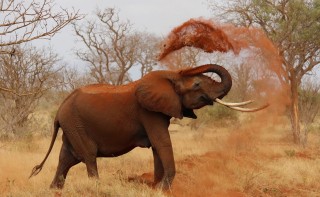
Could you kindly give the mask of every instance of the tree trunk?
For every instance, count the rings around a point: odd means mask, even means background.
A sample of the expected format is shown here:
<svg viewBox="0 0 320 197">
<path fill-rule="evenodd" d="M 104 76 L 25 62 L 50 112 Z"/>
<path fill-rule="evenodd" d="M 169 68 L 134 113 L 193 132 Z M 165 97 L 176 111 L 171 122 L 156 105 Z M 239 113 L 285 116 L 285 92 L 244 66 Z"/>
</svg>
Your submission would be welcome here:
<svg viewBox="0 0 320 197">
<path fill-rule="evenodd" d="M 15 116 L 15 120 L 16 118 L 15 124 L 13 127 L 13 133 L 16 135 L 20 134 L 18 133 L 19 129 L 23 128 L 26 124 L 28 120 L 28 116 L 31 112 L 30 113 L 27 105 L 26 107 L 26 103 L 22 103 L 25 102 L 23 98 L 19 97 L 15 99 L 15 107 L 13 110 L 16 115 Z"/>
<path fill-rule="evenodd" d="M 298 88 L 297 83 L 295 80 L 291 80 L 291 98 L 290 111 L 291 121 L 293 136 L 294 143 L 299 144 L 300 144 L 301 140 L 300 131 L 300 118 L 299 107 L 298 92 Z"/>
</svg>

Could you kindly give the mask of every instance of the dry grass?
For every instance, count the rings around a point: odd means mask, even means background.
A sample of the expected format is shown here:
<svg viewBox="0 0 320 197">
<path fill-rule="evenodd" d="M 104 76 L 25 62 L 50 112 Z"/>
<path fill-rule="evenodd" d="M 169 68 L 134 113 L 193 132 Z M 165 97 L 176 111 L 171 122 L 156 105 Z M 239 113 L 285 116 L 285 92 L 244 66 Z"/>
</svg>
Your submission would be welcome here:
<svg viewBox="0 0 320 197">
<path fill-rule="evenodd" d="M 31 169 L 42 160 L 49 145 L 50 138 L 32 138 L 16 141 L 0 142 L 0 190 L 1 196 L 88 196 L 280 196 L 320 196 L 320 184 L 318 180 L 320 173 L 320 140 L 319 133 L 311 133 L 309 146 L 304 149 L 293 145 L 288 138 L 286 129 L 281 126 L 269 126 L 261 129 L 258 125 L 253 124 L 235 128 L 228 128 L 203 127 L 196 131 L 192 130 L 187 127 L 172 127 L 172 138 L 177 168 L 177 174 L 171 191 L 166 193 L 154 189 L 139 181 L 143 180 L 147 182 L 152 180 L 153 162 L 151 150 L 138 148 L 128 154 L 115 158 L 105 158 L 97 160 L 100 176 L 100 181 L 88 179 L 84 164 L 79 164 L 71 169 L 67 178 L 65 188 L 61 191 L 52 190 L 48 189 L 55 172 L 61 141 L 61 137 L 57 141 L 53 150 L 41 173 L 32 179 L 28 179 Z M 129 177 L 134 177 L 133 181 L 129 181 Z"/>
</svg>

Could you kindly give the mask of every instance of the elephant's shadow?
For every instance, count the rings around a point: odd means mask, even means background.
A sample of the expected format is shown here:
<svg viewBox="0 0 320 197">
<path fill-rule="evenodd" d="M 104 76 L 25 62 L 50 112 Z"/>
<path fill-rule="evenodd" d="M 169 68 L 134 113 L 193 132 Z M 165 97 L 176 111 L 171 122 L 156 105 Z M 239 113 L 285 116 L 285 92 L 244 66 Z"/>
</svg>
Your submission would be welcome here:
<svg viewBox="0 0 320 197">
<path fill-rule="evenodd" d="M 133 182 L 143 184 L 145 184 L 150 187 L 153 188 L 155 187 L 155 184 L 153 178 L 154 180 L 154 174 L 152 173 L 143 173 L 142 175 L 138 176 L 139 175 L 133 176 L 129 176 L 128 179 L 129 182 Z"/>
</svg>

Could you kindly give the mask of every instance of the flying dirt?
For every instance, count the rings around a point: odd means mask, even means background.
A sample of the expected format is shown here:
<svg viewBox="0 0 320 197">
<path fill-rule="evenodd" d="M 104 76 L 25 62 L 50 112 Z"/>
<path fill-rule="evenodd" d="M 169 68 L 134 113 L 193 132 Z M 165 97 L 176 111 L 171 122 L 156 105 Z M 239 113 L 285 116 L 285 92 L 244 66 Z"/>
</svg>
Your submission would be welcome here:
<svg viewBox="0 0 320 197">
<path fill-rule="evenodd" d="M 232 51 L 237 54 L 239 53 L 239 48 L 236 42 L 227 36 L 222 29 L 214 25 L 211 21 L 202 19 L 190 19 L 190 20 L 175 28 L 171 32 L 168 36 L 163 45 L 163 48 L 159 56 L 159 61 L 163 60 L 166 56 L 173 52 L 178 50 L 186 46 L 200 48 L 206 52 L 211 53 L 215 51 L 223 52 Z"/>
</svg>

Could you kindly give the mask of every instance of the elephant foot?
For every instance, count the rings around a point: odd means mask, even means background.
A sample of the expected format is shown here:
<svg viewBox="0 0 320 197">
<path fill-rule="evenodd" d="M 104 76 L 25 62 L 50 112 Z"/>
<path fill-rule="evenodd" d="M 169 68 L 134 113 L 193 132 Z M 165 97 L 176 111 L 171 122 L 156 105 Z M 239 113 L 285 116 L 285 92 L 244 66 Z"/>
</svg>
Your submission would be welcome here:
<svg viewBox="0 0 320 197">
<path fill-rule="evenodd" d="M 170 186 L 172 185 L 167 182 L 160 181 L 162 182 L 155 183 L 155 188 L 160 190 L 167 191 L 171 191 L 172 187 Z"/>
<path fill-rule="evenodd" d="M 51 189 L 56 189 L 60 190 L 63 189 L 63 185 L 65 184 L 59 183 L 51 183 L 50 188 Z"/>
<path fill-rule="evenodd" d="M 160 182 L 156 183 L 155 181 L 155 188 L 158 189 L 165 191 L 171 191 L 172 187 L 172 184 L 173 178 L 170 178 L 166 177 L 168 178 L 163 178 Z"/>
<path fill-rule="evenodd" d="M 50 186 L 50 189 L 59 189 L 59 190 L 63 189 L 64 184 L 65 182 L 65 178 L 62 176 L 61 176 L 57 179 L 55 178 L 52 182 Z"/>
</svg>

